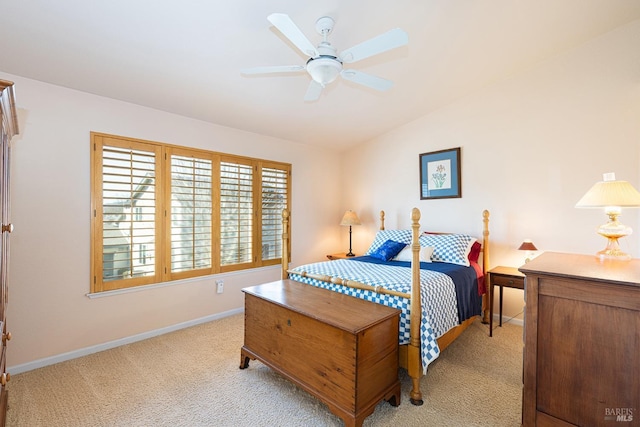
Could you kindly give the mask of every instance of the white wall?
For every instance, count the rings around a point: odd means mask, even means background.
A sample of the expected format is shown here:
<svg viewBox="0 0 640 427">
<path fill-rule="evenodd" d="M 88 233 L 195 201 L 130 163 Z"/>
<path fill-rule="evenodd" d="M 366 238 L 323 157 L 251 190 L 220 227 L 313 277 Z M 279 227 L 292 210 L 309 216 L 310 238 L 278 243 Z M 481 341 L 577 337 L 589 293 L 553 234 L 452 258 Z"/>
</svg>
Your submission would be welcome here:
<svg viewBox="0 0 640 427">
<path fill-rule="evenodd" d="M 334 195 L 340 181 L 338 153 L 286 141 L 235 130 L 154 110 L 7 74 L 0 74 L 0 78 L 15 82 L 20 132 L 12 141 L 12 219 L 16 229 L 11 237 L 10 296 L 8 311 L 8 327 L 13 336 L 8 354 L 9 371 L 15 373 L 55 356 L 101 344 L 227 313 L 243 307 L 242 287 L 280 279 L 279 266 L 249 272 L 229 274 L 192 280 L 169 286 L 89 300 L 90 233 L 90 131 L 94 131 L 285 162 L 292 163 L 292 264 L 321 260 L 328 253 L 334 252 L 343 230 L 336 224 L 344 207 Z M 225 279 L 225 292 L 220 295 L 215 293 L 215 278 Z"/>
<path fill-rule="evenodd" d="M 521 266 L 525 256 L 516 249 L 524 238 L 531 238 L 540 250 L 592 254 L 605 247 L 606 240 L 595 233 L 595 228 L 607 220 L 602 210 L 577 209 L 573 206 L 595 182 L 601 180 L 604 172 L 615 172 L 618 179 L 628 180 L 640 190 L 640 48 L 640 21 L 636 21 L 541 64 L 526 73 L 514 76 L 351 150 L 344 156 L 343 167 L 351 178 L 351 185 L 345 189 L 344 196 L 369 224 L 376 224 L 380 208 L 387 211 L 387 228 L 408 226 L 411 207 L 421 208 L 424 229 L 469 232 L 481 237 L 483 208 L 490 211 L 491 265 Z M 462 199 L 419 200 L 418 154 L 454 147 L 462 148 Z M 621 247 L 635 257 L 640 257 L 640 220 L 637 209 L 625 209 L 620 220 L 635 229 L 636 234 L 621 240 Z M 523 310 L 523 291 L 506 289 L 505 315 L 512 316 Z M 364 229 L 354 231 L 354 250 L 365 251 L 372 235 Z"/>
</svg>

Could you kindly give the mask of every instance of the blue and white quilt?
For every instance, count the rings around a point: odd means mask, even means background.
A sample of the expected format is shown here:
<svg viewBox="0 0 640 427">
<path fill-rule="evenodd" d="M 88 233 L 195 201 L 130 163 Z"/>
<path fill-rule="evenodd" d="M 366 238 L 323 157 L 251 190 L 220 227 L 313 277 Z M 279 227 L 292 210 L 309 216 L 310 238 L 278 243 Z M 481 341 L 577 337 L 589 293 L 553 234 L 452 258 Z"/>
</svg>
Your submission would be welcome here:
<svg viewBox="0 0 640 427">
<path fill-rule="evenodd" d="M 463 267 L 440 263 L 421 263 L 420 277 L 421 285 L 421 350 L 422 364 L 425 374 L 428 365 L 438 357 L 440 352 L 436 339 L 467 318 L 481 313 L 481 298 L 477 292 L 477 282 L 475 270 L 471 267 Z M 320 274 L 358 282 L 404 293 L 411 294 L 411 272 L 410 263 L 393 261 L 389 262 L 381 262 L 368 257 L 351 258 L 304 265 L 292 269 L 289 278 L 298 281 L 392 307 L 400 309 L 399 344 L 408 344 L 410 339 L 410 299 L 328 283 L 302 276 L 302 271 L 311 274 Z M 463 285 L 454 282 L 453 277 L 459 282 L 468 282 Z M 470 296 L 472 301 L 462 302 Z M 462 286 L 470 289 L 465 291 Z M 449 271 L 455 269 L 453 274 Z"/>
</svg>

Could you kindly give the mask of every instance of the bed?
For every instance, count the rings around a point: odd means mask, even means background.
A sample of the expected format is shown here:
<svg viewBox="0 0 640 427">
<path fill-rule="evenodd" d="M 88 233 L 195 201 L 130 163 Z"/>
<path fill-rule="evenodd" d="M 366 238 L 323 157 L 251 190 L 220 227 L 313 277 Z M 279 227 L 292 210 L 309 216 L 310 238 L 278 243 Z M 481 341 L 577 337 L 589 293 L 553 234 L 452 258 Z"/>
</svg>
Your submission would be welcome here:
<svg viewBox="0 0 640 427">
<path fill-rule="evenodd" d="M 483 281 L 489 264 L 489 211 L 482 211 L 483 231 L 481 239 L 457 233 L 420 232 L 420 211 L 415 207 L 411 213 L 411 230 L 384 230 L 384 210 L 380 214 L 380 229 L 365 256 L 303 265 L 289 269 L 288 251 L 284 251 L 282 259 L 282 277 L 396 308 L 401 310 L 399 333 L 400 357 L 400 366 L 406 370 L 412 381 L 410 400 L 414 405 L 421 405 L 423 401 L 420 386 L 420 377 L 426 373 L 428 365 L 476 319 L 484 314 L 483 321 L 487 321 L 488 296 Z M 290 212 L 283 210 L 283 248 L 289 248 L 288 224 Z"/>
</svg>

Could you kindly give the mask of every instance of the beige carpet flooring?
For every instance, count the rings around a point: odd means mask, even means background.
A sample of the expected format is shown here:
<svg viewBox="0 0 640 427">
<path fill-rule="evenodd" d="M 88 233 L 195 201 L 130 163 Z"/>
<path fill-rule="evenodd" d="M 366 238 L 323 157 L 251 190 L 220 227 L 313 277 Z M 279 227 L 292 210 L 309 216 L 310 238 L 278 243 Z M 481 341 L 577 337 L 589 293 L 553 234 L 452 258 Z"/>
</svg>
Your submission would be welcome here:
<svg viewBox="0 0 640 427">
<path fill-rule="evenodd" d="M 248 370 L 239 370 L 240 353 L 243 337 L 243 315 L 241 314 L 65 362 L 12 376 L 9 386 L 8 426 L 20 427 L 55 426 L 91 427 L 96 426 L 279 426 L 343 426 L 342 421 L 317 400 L 257 361 L 252 361 Z M 488 338 L 488 327 L 477 321 L 432 363 L 421 384 L 425 402 L 423 406 L 413 406 L 409 401 L 410 380 L 401 369 L 402 403 L 397 408 L 382 401 L 363 426 L 519 426 L 521 409 L 522 327 L 508 324 L 494 330 L 494 338 Z"/>
</svg>

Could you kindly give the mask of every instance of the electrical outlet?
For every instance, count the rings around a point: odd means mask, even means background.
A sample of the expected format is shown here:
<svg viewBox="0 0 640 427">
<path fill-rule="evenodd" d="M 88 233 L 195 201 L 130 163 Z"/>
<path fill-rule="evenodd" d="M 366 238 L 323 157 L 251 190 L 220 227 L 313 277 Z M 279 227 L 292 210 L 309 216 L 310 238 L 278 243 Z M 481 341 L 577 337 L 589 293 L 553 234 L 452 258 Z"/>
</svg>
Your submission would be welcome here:
<svg viewBox="0 0 640 427">
<path fill-rule="evenodd" d="M 216 282 L 217 288 L 217 292 L 218 294 L 222 294 L 224 289 L 224 284 L 223 280 L 217 280 Z"/>
</svg>

